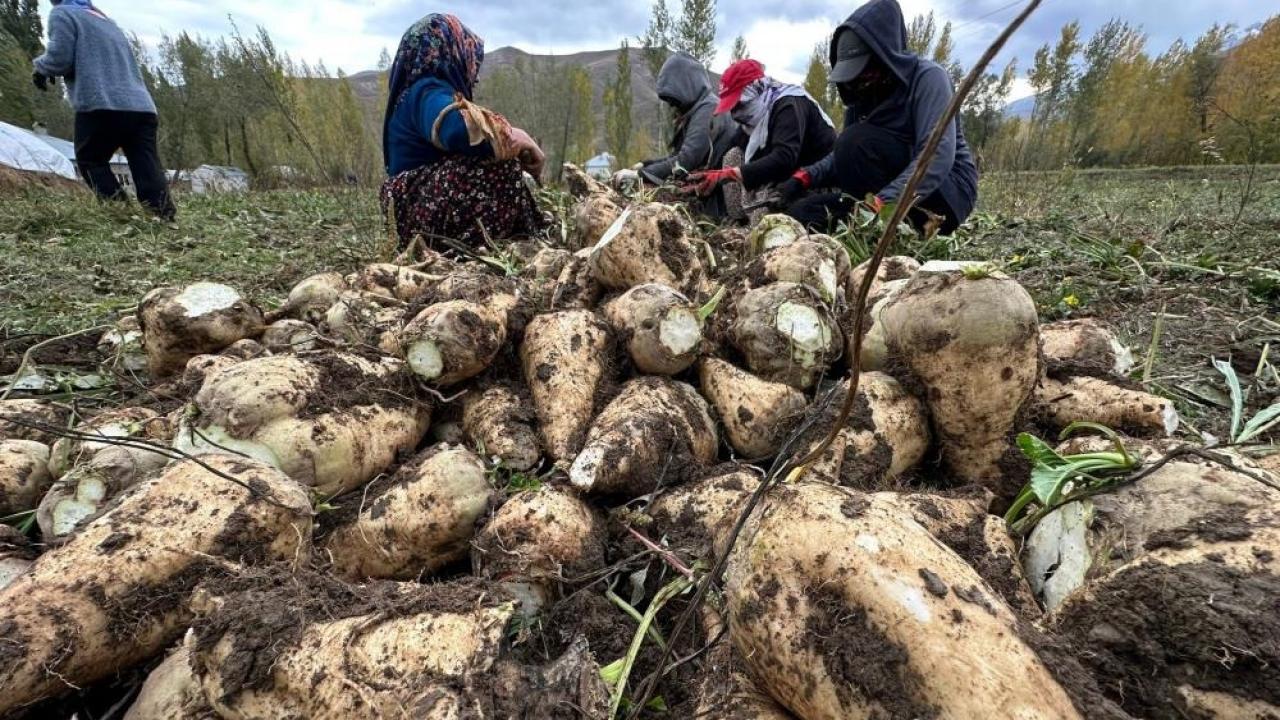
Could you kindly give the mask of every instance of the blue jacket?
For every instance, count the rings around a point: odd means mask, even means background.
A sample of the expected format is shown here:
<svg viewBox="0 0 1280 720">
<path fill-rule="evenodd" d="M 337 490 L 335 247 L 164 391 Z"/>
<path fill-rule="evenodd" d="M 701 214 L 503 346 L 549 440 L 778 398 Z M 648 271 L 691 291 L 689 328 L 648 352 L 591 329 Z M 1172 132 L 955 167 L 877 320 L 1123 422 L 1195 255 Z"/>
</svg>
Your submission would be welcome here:
<svg viewBox="0 0 1280 720">
<path fill-rule="evenodd" d="M 912 144 L 917 159 L 938 119 L 942 116 L 954 93 L 950 77 L 940 65 L 916 55 L 907 49 L 907 32 L 901 8 L 896 0 L 872 0 L 853 13 L 837 31 L 848 29 L 858 34 L 900 81 L 894 92 L 874 107 L 850 107 L 846 109 L 845 126 L 862 122 L 882 128 Z M 976 202 L 978 172 L 959 123 L 953 119 L 917 191 L 919 198 L 927 198 L 937 191 L 961 217 L 968 215 Z M 807 168 L 815 188 L 829 187 L 835 182 L 835 155 L 831 155 Z M 903 173 L 876 195 L 887 202 L 897 201 L 918 164 L 914 160 Z"/>
<path fill-rule="evenodd" d="M 437 78 L 429 77 L 420 80 L 409 88 L 393 112 L 387 130 L 388 174 L 392 176 L 438 162 L 447 155 L 432 143 L 432 128 L 439 114 L 454 101 L 454 90 L 449 84 Z M 441 123 L 440 140 L 447 153 L 492 158 L 493 152 L 490 142 L 472 146 L 461 113 L 451 110 Z"/>
<path fill-rule="evenodd" d="M 49 18 L 47 51 L 33 62 L 36 71 L 47 77 L 65 77 L 71 103 L 76 113 L 103 110 L 138 112 L 156 114 L 156 107 L 148 91 L 128 39 L 114 21 L 94 9 L 61 5 L 53 8 Z"/>
</svg>

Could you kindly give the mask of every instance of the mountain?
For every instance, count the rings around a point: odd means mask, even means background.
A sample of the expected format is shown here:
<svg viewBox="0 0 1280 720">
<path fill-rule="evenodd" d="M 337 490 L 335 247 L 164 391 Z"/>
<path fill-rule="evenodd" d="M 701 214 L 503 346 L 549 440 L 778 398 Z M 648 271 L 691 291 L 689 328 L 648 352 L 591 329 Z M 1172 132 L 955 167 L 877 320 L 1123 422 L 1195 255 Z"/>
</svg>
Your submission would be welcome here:
<svg viewBox="0 0 1280 720">
<path fill-rule="evenodd" d="M 1016 118 L 1027 119 L 1031 117 L 1034 111 L 1036 103 L 1036 96 L 1032 95 L 1012 102 L 1006 105 L 1003 112 L 1006 118 Z"/>
</svg>

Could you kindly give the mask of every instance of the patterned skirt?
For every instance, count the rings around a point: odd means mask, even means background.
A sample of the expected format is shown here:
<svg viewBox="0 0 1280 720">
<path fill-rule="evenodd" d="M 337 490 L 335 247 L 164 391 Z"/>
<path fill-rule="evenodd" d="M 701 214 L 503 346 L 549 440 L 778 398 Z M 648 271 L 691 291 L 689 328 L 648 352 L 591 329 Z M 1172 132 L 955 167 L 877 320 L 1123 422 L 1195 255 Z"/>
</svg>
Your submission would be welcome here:
<svg viewBox="0 0 1280 720">
<path fill-rule="evenodd" d="M 388 179 L 381 188 L 382 211 L 389 224 L 394 220 L 400 248 L 405 248 L 418 236 L 427 248 L 446 249 L 440 238 L 448 238 L 470 247 L 483 247 L 486 237 L 497 240 L 535 233 L 543 227 L 544 221 L 524 180 L 518 162 L 452 155 L 437 163 L 406 171 Z"/>
</svg>

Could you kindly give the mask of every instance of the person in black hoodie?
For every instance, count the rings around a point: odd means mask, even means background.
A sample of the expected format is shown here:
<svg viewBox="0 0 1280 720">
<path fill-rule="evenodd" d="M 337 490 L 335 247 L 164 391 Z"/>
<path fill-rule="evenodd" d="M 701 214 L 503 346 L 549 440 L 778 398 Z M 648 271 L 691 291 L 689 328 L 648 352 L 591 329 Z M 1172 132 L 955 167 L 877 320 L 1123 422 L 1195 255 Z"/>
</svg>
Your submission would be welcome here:
<svg viewBox="0 0 1280 720">
<path fill-rule="evenodd" d="M 755 60 L 748 59 L 732 64 L 722 76 L 717 115 L 728 112 L 741 128 L 740 141 L 744 146 L 744 164 L 690 175 L 690 179 L 699 195 L 707 196 L 724 182 L 740 183 L 750 193 L 785 182 L 799 169 L 828 155 L 836 138 L 833 123 L 814 99 L 798 86 L 783 83 L 765 75 L 763 66 Z"/>
<path fill-rule="evenodd" d="M 877 212 L 887 203 L 898 202 L 932 130 L 950 102 L 954 91 L 949 75 L 940 65 L 909 52 L 903 12 L 897 0 L 872 0 L 858 9 L 835 32 L 830 45 L 832 71 L 828 80 L 837 87 L 846 109 L 844 127 L 832 153 L 794 173 L 779 189 L 790 214 L 811 228 L 826 229 L 862 203 Z M 958 121 L 952 121 L 917 190 L 917 202 L 908 219 L 918 228 L 925 227 L 930 213 L 943 217 L 940 233 L 949 235 L 971 214 L 977 199 L 978 171 Z"/>
</svg>

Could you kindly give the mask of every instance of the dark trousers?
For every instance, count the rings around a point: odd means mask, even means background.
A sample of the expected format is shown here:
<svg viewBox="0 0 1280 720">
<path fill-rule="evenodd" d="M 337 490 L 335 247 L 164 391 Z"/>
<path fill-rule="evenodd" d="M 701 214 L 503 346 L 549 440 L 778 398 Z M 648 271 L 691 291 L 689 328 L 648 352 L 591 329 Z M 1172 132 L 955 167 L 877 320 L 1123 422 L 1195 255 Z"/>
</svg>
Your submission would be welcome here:
<svg viewBox="0 0 1280 720">
<path fill-rule="evenodd" d="M 166 176 L 157 151 L 158 117 L 153 113 L 99 110 L 77 113 L 75 119 L 75 145 L 77 165 L 86 183 L 100 198 L 115 200 L 128 198 L 111 168 L 110 160 L 117 151 L 122 151 L 127 159 L 139 201 L 152 212 L 167 220 L 174 219 L 176 212 L 168 188 Z"/>
<path fill-rule="evenodd" d="M 787 213 L 815 231 L 824 232 L 833 229 L 837 222 L 847 217 L 857 203 L 887 186 L 909 166 L 913 158 L 914 148 L 903 139 L 877 126 L 859 123 L 848 126 L 838 138 L 834 151 L 838 192 L 817 192 L 800 199 L 787 209 Z M 940 232 L 945 235 L 954 232 L 962 220 L 939 193 L 935 193 L 916 205 L 908 216 L 909 222 L 918 229 L 923 228 L 929 217 L 922 209 L 944 217 Z"/>
</svg>

